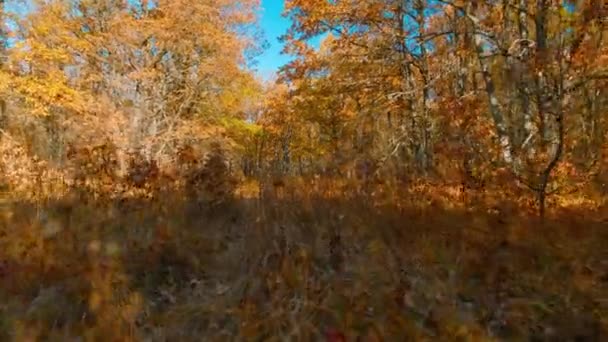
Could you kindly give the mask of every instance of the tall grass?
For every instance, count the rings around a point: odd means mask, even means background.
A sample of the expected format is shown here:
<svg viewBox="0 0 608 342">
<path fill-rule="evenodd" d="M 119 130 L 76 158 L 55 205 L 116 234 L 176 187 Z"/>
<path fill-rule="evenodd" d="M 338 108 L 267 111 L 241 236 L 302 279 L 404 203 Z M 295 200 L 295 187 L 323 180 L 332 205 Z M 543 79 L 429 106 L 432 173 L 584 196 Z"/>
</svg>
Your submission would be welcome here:
<svg viewBox="0 0 608 342">
<path fill-rule="evenodd" d="M 451 189 L 438 196 L 436 187 L 413 187 L 398 195 L 380 190 L 363 195 L 349 194 L 339 184 L 315 186 L 287 181 L 278 197 L 271 191 L 262 200 L 254 196 L 242 196 L 211 206 L 193 201 L 176 191 L 145 199 L 96 199 L 79 196 L 42 202 L 15 202 L 5 204 L 0 221 L 0 328 L 3 340 L 178 341 L 221 340 L 437 340 L 601 340 L 606 337 L 608 298 L 608 232 L 600 210 L 577 215 L 556 213 L 542 224 L 514 209 L 506 212 L 507 202 L 468 210 L 449 199 Z M 242 188 L 240 194 L 255 193 Z"/>
</svg>

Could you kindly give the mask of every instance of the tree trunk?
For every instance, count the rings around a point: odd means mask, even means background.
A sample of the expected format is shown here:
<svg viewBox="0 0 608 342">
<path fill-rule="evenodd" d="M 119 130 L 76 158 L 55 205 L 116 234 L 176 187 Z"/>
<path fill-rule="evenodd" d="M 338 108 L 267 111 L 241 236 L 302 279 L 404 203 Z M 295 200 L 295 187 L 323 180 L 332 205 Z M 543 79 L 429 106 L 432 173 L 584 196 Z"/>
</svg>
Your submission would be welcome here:
<svg viewBox="0 0 608 342">
<path fill-rule="evenodd" d="M 564 127 L 564 108 L 566 105 L 564 102 L 565 72 L 564 63 L 569 61 L 564 60 L 562 51 L 564 50 L 563 43 L 563 38 L 561 37 L 559 49 L 560 53 L 557 54 L 557 63 L 559 67 L 556 83 L 556 93 L 553 97 L 555 106 L 555 117 L 557 129 L 557 135 L 551 143 L 555 146 L 552 149 L 553 153 L 549 162 L 541 174 L 540 182 L 538 190 L 539 206 L 539 215 L 544 221 L 545 215 L 546 197 L 547 193 L 546 190 L 549 183 L 552 172 L 558 165 L 561 159 L 563 153 L 564 147 L 565 128 Z"/>
<path fill-rule="evenodd" d="M 528 157 L 534 157 L 535 153 L 533 140 L 535 132 L 535 128 L 533 122 L 531 105 L 529 96 L 530 92 L 530 85 L 528 81 L 530 76 L 530 72 L 528 55 L 524 55 L 522 60 L 518 61 L 521 63 L 521 71 L 519 72 L 518 83 L 518 88 L 523 116 L 523 129 L 524 135 L 520 141 L 522 150 L 527 150 Z M 519 24 L 520 38 L 524 41 L 528 41 L 529 37 L 528 24 L 527 22 L 528 0 L 520 0 L 519 9 Z"/>
<path fill-rule="evenodd" d="M 421 109 L 421 133 L 422 137 L 421 160 L 422 169 L 424 174 L 427 175 L 431 162 L 430 134 L 429 129 L 430 124 L 429 119 L 428 101 L 429 97 L 429 75 L 427 59 L 427 51 L 424 40 L 425 28 L 425 8 L 424 0 L 416 0 L 416 18 L 418 29 L 418 42 L 420 50 L 420 56 L 419 60 L 420 68 L 420 72 L 422 76 L 422 101 L 420 111 Z"/>
<path fill-rule="evenodd" d="M 7 33 L 4 29 L 5 25 L 4 21 L 5 19 L 5 15 L 4 11 L 5 7 L 5 0 L 0 0 L 0 71 L 4 70 L 4 65 L 7 58 L 6 43 L 7 45 Z M 7 122 L 6 113 L 7 104 L 5 98 L 0 98 L 0 130 L 4 130 L 6 126 Z"/>
<path fill-rule="evenodd" d="M 512 168 L 519 174 L 519 170 L 517 164 L 514 159 L 511 139 L 508 133 L 506 124 L 495 90 L 494 82 L 487 62 L 482 58 L 483 44 L 478 34 L 476 37 L 477 53 L 479 62 L 481 67 L 481 71 L 485 84 L 485 88 L 488 99 L 488 105 L 500 143 L 503 158 L 504 162 Z"/>
</svg>

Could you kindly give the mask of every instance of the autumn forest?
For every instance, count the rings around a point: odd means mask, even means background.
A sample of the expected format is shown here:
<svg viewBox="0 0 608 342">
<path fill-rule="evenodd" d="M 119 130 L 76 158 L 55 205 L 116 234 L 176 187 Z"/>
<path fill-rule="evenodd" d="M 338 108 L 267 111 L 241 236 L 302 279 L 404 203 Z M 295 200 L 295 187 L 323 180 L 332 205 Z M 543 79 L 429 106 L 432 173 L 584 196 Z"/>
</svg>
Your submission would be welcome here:
<svg viewBox="0 0 608 342">
<path fill-rule="evenodd" d="M 279 40 L 290 59 L 269 80 L 259 76 L 256 59 L 267 49 L 267 36 L 260 24 L 260 0 L 0 0 L 0 341 L 608 341 L 608 4 L 601 0 L 284 0 L 282 15 L 290 24 Z"/>
</svg>

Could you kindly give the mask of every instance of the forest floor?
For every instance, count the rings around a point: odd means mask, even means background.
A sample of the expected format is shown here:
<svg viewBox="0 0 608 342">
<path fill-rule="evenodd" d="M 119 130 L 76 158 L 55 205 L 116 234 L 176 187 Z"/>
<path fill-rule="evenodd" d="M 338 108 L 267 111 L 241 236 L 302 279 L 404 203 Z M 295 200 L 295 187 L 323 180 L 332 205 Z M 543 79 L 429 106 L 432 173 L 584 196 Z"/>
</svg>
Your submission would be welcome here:
<svg viewBox="0 0 608 342">
<path fill-rule="evenodd" d="M 563 210 L 554 212 L 543 222 L 530 215 L 517 215 L 494 210 L 465 210 L 412 200 L 410 204 L 377 203 L 366 197 L 301 196 L 288 193 L 263 200 L 241 196 L 214 208 L 202 208 L 177 196 L 165 195 L 156 200 L 105 200 L 88 198 L 50 201 L 46 203 L 2 203 L 0 222 L 0 340 L 35 341 L 193 341 L 208 340 L 401 341 L 405 340 L 488 341 L 501 340 L 608 341 L 608 222 L 602 219 L 608 211 Z"/>
</svg>

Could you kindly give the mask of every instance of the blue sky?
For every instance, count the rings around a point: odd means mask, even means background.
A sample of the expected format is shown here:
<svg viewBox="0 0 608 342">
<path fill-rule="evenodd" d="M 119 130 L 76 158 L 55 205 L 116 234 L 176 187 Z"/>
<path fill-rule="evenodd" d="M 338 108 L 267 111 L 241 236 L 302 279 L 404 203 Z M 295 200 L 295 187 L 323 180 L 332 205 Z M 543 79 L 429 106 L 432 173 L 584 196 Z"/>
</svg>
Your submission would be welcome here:
<svg viewBox="0 0 608 342">
<path fill-rule="evenodd" d="M 265 79 L 271 78 L 281 66 L 289 62 L 290 57 L 281 54 L 283 46 L 277 39 L 286 32 L 290 25 L 289 20 L 281 16 L 284 5 L 284 0 L 262 0 L 261 17 L 261 25 L 269 45 L 262 55 L 257 58 L 259 63 L 257 66 L 258 74 Z"/>
</svg>

